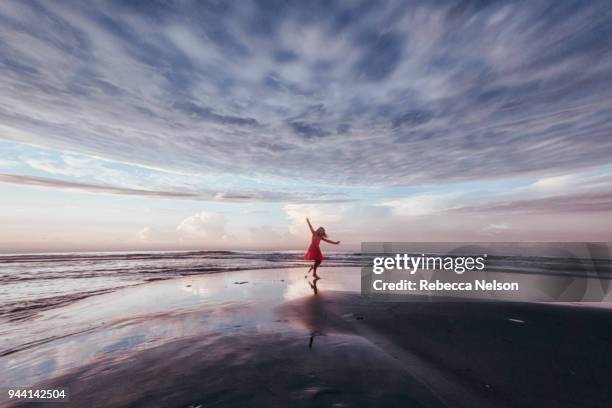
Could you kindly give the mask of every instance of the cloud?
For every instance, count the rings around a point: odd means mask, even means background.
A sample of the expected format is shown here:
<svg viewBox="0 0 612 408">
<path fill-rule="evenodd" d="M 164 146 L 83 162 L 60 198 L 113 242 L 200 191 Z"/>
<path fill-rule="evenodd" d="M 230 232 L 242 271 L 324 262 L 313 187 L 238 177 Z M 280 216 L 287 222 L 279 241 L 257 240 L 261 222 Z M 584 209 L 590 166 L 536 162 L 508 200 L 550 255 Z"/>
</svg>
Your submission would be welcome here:
<svg viewBox="0 0 612 408">
<path fill-rule="evenodd" d="M 124 188 L 115 186 L 77 182 L 41 177 L 21 175 L 7 174 L 0 173 L 0 183 L 6 183 L 42 187 L 84 191 L 88 192 L 151 197 L 170 198 L 198 198 L 199 194 L 195 193 L 183 192 L 161 191 Z"/>
<path fill-rule="evenodd" d="M 63 166 L 48 160 L 27 159 L 25 162 L 27 165 L 34 169 L 43 171 L 48 173 L 62 175 L 73 175 L 73 172 L 67 169 Z"/>
<path fill-rule="evenodd" d="M 479 205 L 466 206 L 451 210 L 452 211 L 476 213 L 540 213 L 587 213 L 612 212 L 612 193 L 606 192 L 598 192 L 590 193 L 584 193 L 557 195 L 542 198 L 520 199 L 511 201 L 491 202 Z"/>
<path fill-rule="evenodd" d="M 18 166 L 19 164 L 18 162 L 11 160 L 0 160 L 0 168 L 6 168 L 4 169 L 11 168 Z"/>
<path fill-rule="evenodd" d="M 612 111 L 609 96 L 612 90 L 611 18 L 607 1 L 571 3 L 550 0 L 530 3 L 480 2 L 467 3 L 427 2 L 326 2 L 324 7 L 312 7 L 307 1 L 275 4 L 248 1 L 216 7 L 203 2 L 141 3 L 102 2 L 97 4 L 0 2 L 0 88 L 0 138 L 168 170 L 198 174 L 218 173 L 309 181 L 315 183 L 369 185 L 422 184 L 464 180 L 494 179 L 525 174 L 540 176 L 606 164 L 612 154 Z M 63 171 L 48 162 L 30 163 L 59 175 Z"/>
<path fill-rule="evenodd" d="M 532 184 L 532 188 L 541 189 L 547 191 L 554 191 L 563 190 L 576 184 L 580 183 L 579 178 L 573 175 L 564 175 L 560 176 L 548 177 L 540 179 Z"/>
<path fill-rule="evenodd" d="M 385 32 L 371 31 L 359 36 L 358 40 L 359 44 L 363 46 L 362 56 L 354 67 L 356 75 L 360 78 L 364 78 L 371 81 L 380 81 L 389 77 L 394 71 L 401 60 L 405 38 L 403 34 L 391 32 Z"/>
<path fill-rule="evenodd" d="M 505 223 L 492 223 L 482 228 L 481 231 L 486 234 L 494 235 L 499 234 L 510 229 L 511 228 L 509 224 Z"/>
<path fill-rule="evenodd" d="M 289 124 L 293 131 L 299 136 L 307 140 L 326 137 L 330 135 L 331 133 L 322 129 L 317 125 L 299 121 L 294 122 L 290 122 Z"/>
<path fill-rule="evenodd" d="M 189 116 L 198 118 L 205 121 L 210 121 L 221 124 L 247 126 L 258 126 L 259 124 L 254 118 L 245 118 L 228 115 L 221 115 L 213 112 L 210 108 L 199 106 L 197 104 L 190 102 L 175 102 L 172 107 L 187 114 Z"/>
<path fill-rule="evenodd" d="M 458 206 L 456 200 L 460 195 L 456 193 L 445 193 L 443 194 L 423 194 L 400 198 L 383 202 L 382 205 L 392 208 L 393 212 L 398 215 L 405 216 L 419 216 L 430 215 L 439 212 L 448 210 Z"/>
<path fill-rule="evenodd" d="M 488 196 L 479 196 L 479 203 L 465 202 L 460 206 L 449 209 L 449 211 L 468 212 L 476 213 L 481 212 L 485 214 L 496 212 L 530 213 L 539 214 L 548 212 L 552 214 L 569 213 L 605 212 L 612 210 L 612 197 L 608 191 L 612 191 L 612 178 L 608 173 L 578 173 L 549 176 L 538 179 L 525 186 L 514 188 L 500 194 L 495 194 Z"/>
<path fill-rule="evenodd" d="M 223 214 L 202 211 L 202 212 L 193 215 L 182 220 L 177 227 L 177 231 L 191 237 L 199 237 L 209 239 L 227 239 L 225 228 L 227 221 Z"/>
<path fill-rule="evenodd" d="M 148 241 L 151 237 L 152 231 L 150 227 L 145 227 L 138 231 L 138 236 L 141 241 Z"/>
<path fill-rule="evenodd" d="M 309 231 L 305 219 L 309 217 L 315 229 L 319 226 L 324 226 L 328 229 L 337 230 L 341 227 L 341 222 L 345 217 L 347 211 L 351 208 L 350 205 L 320 204 L 286 204 L 283 209 L 289 221 L 288 229 L 291 235 L 299 236 L 309 236 Z"/>
<path fill-rule="evenodd" d="M 209 190 L 191 191 L 171 191 L 131 188 L 107 184 L 99 184 L 27 175 L 0 173 L 0 183 L 7 183 L 30 186 L 82 191 L 93 193 L 99 193 L 161 198 L 186 199 L 205 201 L 246 202 L 291 202 L 314 203 L 341 203 L 354 201 L 350 198 L 335 194 L 315 194 L 311 195 L 282 192 L 254 191 L 240 191 L 218 192 Z M 49 171 L 53 168 L 45 166 Z"/>
</svg>

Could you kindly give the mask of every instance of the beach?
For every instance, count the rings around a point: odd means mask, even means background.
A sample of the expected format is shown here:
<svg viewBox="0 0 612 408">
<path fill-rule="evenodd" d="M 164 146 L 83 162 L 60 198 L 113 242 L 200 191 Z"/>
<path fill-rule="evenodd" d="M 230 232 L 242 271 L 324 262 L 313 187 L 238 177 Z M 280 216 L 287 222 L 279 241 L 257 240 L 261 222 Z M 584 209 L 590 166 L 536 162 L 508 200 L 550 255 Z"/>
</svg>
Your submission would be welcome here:
<svg viewBox="0 0 612 408">
<path fill-rule="evenodd" d="M 165 407 L 334 406 L 511 407 L 515 406 L 602 407 L 612 402 L 608 373 L 612 367 L 610 323 L 611 310 L 584 306 L 498 302 L 449 303 L 373 302 L 360 295 L 360 269 L 353 267 L 322 268 L 321 279 L 315 282 L 301 267 L 235 271 L 150 282 L 79 300 L 64 306 L 40 311 L 25 322 L 12 323 L 39 336 L 22 345 L 18 330 L 3 340 L 0 369 L 3 373 L 2 386 L 68 387 L 68 403 L 29 403 L 33 406 Z M 27 406 L 4 400 L 3 406 Z"/>
</svg>

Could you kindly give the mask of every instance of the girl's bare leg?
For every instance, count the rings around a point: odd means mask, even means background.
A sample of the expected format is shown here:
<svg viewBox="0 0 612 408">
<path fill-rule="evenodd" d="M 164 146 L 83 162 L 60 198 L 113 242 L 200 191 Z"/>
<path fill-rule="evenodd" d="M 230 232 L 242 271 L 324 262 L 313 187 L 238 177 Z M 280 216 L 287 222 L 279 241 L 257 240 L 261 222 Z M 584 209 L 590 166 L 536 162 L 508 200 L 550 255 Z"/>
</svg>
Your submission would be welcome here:
<svg viewBox="0 0 612 408">
<path fill-rule="evenodd" d="M 314 265 L 313 265 L 311 266 L 310 267 L 308 271 L 307 270 L 307 275 L 305 275 L 305 278 L 307 278 L 309 273 L 314 269 Z"/>
<path fill-rule="evenodd" d="M 316 260 L 313 266 L 313 275 L 315 278 L 319 278 L 317 274 L 317 269 L 321 262 L 320 260 Z"/>
</svg>

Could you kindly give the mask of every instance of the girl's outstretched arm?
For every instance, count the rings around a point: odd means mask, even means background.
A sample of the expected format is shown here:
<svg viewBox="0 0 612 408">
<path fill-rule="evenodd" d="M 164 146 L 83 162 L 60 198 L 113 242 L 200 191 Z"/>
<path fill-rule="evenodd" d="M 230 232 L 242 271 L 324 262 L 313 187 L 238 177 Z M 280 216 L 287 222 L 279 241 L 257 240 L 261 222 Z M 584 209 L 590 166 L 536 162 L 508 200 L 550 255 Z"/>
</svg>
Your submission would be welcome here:
<svg viewBox="0 0 612 408">
<path fill-rule="evenodd" d="M 306 220 L 308 224 L 310 230 L 313 235 L 315 232 L 308 218 L 306 218 Z"/>
<path fill-rule="evenodd" d="M 321 238 L 323 241 L 336 245 L 340 244 L 340 241 L 333 241 L 325 238 Z"/>
</svg>

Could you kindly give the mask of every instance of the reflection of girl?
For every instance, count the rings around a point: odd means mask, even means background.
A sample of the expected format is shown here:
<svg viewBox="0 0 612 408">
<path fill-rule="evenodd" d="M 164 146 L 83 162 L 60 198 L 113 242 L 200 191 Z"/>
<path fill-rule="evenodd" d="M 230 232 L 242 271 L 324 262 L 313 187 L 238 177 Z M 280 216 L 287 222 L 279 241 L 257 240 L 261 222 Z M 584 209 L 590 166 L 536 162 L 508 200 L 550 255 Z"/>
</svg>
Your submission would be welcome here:
<svg viewBox="0 0 612 408">
<path fill-rule="evenodd" d="M 308 225 L 312 235 L 311 243 L 304 257 L 305 260 L 310 260 L 314 261 L 313 266 L 311 266 L 308 272 L 313 271 L 313 276 L 318 278 L 317 271 L 318 266 L 320 265 L 323 259 L 323 255 L 319 246 L 321 240 L 333 244 L 338 245 L 341 241 L 332 241 L 328 239 L 324 228 L 320 227 L 315 231 L 312 226 L 308 218 L 306 218 Z"/>
</svg>

